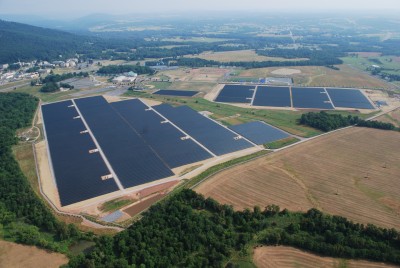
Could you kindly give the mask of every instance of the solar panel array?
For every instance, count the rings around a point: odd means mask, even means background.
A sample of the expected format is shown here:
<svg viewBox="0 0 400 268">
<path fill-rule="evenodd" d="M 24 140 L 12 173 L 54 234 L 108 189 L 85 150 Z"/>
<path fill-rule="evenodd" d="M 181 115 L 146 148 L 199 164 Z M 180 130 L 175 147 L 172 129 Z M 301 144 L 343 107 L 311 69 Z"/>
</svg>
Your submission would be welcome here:
<svg viewBox="0 0 400 268">
<path fill-rule="evenodd" d="M 229 127 L 236 132 L 250 140 L 256 144 L 260 145 L 279 140 L 286 138 L 290 136 L 289 134 L 281 130 L 271 126 L 263 122 L 255 121 L 256 122 L 251 122 L 233 126 Z"/>
<path fill-rule="evenodd" d="M 152 93 L 158 95 L 175 96 L 187 97 L 191 97 L 197 94 L 199 92 L 197 91 L 193 91 L 175 90 L 159 90 L 159 91 Z"/>
<path fill-rule="evenodd" d="M 289 87 L 274 87 L 258 86 L 253 103 L 254 106 L 262 106 L 283 107 L 291 107 L 290 92 Z"/>
<path fill-rule="evenodd" d="M 365 95 L 359 89 L 319 88 L 295 87 L 290 88 L 281 86 L 257 86 L 256 90 L 255 95 L 253 90 L 256 86 L 232 85 L 226 85 L 220 92 L 215 101 L 219 102 L 236 103 L 248 103 L 254 106 L 286 107 L 290 107 L 306 109 L 334 109 L 334 106 L 337 107 L 361 109 L 374 109 L 374 107 Z"/>
<path fill-rule="evenodd" d="M 366 96 L 362 94 L 361 90 L 344 89 L 332 88 L 328 88 L 326 89 L 329 94 L 332 101 L 335 107 L 351 108 L 368 109 L 374 109 L 374 107 L 369 101 Z"/>
<path fill-rule="evenodd" d="M 187 139 L 185 135 L 159 115 L 155 111 L 151 109 L 138 99 L 132 99 L 134 100 L 129 100 L 111 103 L 112 106 L 124 119 L 144 140 L 167 165 L 168 167 L 173 168 L 200 161 L 202 161 L 213 156 L 197 144 L 191 139 Z"/>
<path fill-rule="evenodd" d="M 227 129 L 215 122 L 198 113 L 187 106 L 173 107 L 169 105 L 164 104 L 152 107 L 192 137 L 199 142 L 216 155 L 221 155 L 245 149 L 253 146 L 251 143 L 243 139 L 237 139 L 237 134 Z"/>
<path fill-rule="evenodd" d="M 333 109 L 333 107 L 329 100 L 329 98 L 324 88 L 304 88 L 292 87 L 292 93 L 293 107 L 298 108 L 302 108 L 325 109 Z"/>
<path fill-rule="evenodd" d="M 167 165 L 132 127 L 126 123 L 126 122 L 107 102 L 103 97 L 91 97 L 89 98 L 76 99 L 75 101 L 79 109 L 89 126 L 120 181 L 125 188 L 136 186 L 174 175 Z"/>
<path fill-rule="evenodd" d="M 250 103 L 254 94 L 255 86 L 230 85 L 225 85 L 223 89 L 220 92 L 218 96 L 215 101 L 219 102 L 236 103 Z"/>
<path fill-rule="evenodd" d="M 81 131 L 85 131 L 86 129 L 81 119 L 77 118 L 78 114 L 71 100 L 41 106 L 43 117 L 47 140 L 50 151 L 51 160 L 58 189 L 61 205 L 65 206 L 91 198 L 118 190 L 117 184 L 115 183 L 114 179 L 102 180 L 101 176 L 111 174 L 99 153 L 89 153 L 89 150 L 97 149 L 89 133 L 81 133 Z"/>
</svg>

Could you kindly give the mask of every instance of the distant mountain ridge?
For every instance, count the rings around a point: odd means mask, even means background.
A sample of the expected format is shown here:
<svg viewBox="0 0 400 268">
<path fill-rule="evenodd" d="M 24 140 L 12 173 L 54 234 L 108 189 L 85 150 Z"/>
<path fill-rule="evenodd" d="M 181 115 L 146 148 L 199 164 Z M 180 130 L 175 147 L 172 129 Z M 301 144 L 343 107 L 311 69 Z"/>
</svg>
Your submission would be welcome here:
<svg viewBox="0 0 400 268">
<path fill-rule="evenodd" d="M 57 30 L 38 27 L 20 23 L 11 22 L 0 20 L 0 42 L 1 46 L 0 53 L 0 63 L 11 63 L 19 61 L 29 61 L 37 59 L 42 60 L 47 60 L 64 59 L 73 56 L 86 48 L 90 47 L 90 41 L 89 37 L 81 36 Z"/>
</svg>

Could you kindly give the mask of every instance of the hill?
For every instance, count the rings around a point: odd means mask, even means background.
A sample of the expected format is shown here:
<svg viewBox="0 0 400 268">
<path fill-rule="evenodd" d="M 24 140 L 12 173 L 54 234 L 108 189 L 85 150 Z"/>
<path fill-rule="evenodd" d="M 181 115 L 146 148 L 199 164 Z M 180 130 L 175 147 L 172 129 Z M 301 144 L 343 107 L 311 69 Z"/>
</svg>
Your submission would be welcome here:
<svg viewBox="0 0 400 268">
<path fill-rule="evenodd" d="M 12 63 L 19 60 L 26 61 L 37 59 L 44 60 L 53 60 L 58 58 L 59 60 L 61 54 L 63 59 L 84 51 L 92 46 L 91 40 L 87 37 L 77 35 L 61 31 L 49 29 L 18 23 L 0 20 L 0 41 L 2 49 L 0 51 L 0 63 Z"/>
</svg>

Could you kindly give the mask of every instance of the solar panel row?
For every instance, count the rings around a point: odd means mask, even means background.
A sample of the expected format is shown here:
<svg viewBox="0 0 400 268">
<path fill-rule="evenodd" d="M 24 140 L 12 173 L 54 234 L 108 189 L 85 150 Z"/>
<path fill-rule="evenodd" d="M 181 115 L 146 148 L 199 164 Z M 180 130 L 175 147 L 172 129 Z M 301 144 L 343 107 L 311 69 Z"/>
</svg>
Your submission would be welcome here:
<svg viewBox="0 0 400 268">
<path fill-rule="evenodd" d="M 165 104 L 152 107 L 184 131 L 207 148 L 216 155 L 221 155 L 252 147 L 252 144 L 243 139 L 237 139 L 237 135 L 225 128 L 188 107 L 189 106 L 182 106 L 174 108 Z"/>
<path fill-rule="evenodd" d="M 233 126 L 229 127 L 236 132 L 250 140 L 256 144 L 260 145 L 279 140 L 286 138 L 290 136 L 289 134 L 283 131 L 269 125 L 263 122 L 255 121 L 256 122 L 251 122 Z"/>
<path fill-rule="evenodd" d="M 337 107 L 349 108 L 370 109 L 374 109 L 374 107 L 368 100 L 366 96 L 364 96 L 360 90 L 342 89 L 332 88 L 328 88 L 326 89 L 329 94 L 332 101 L 336 108 Z"/>
<path fill-rule="evenodd" d="M 290 92 L 289 87 L 274 87 L 258 86 L 253 103 L 254 106 L 261 106 L 282 107 L 291 107 Z"/>
<path fill-rule="evenodd" d="M 174 96 L 191 97 L 197 94 L 199 92 L 197 91 L 193 91 L 175 90 L 159 90 L 159 91 L 152 93 L 158 95 Z"/>
<path fill-rule="evenodd" d="M 111 103 L 112 106 L 125 120 L 144 140 L 147 144 L 153 148 L 156 153 L 171 168 L 173 168 L 204 160 L 213 156 L 197 144 L 191 139 L 187 139 L 184 134 L 177 129 L 159 115 L 154 111 L 137 99 Z"/>
<path fill-rule="evenodd" d="M 225 85 L 223 89 L 220 92 L 218 96 L 215 101 L 219 102 L 238 103 L 250 103 L 252 99 L 254 92 L 255 86 L 251 86 L 231 85 Z"/>
<path fill-rule="evenodd" d="M 48 144 L 50 151 L 51 160 L 58 189 L 61 205 L 65 206 L 91 198 L 118 190 L 117 184 L 115 183 L 114 179 L 102 180 L 102 176 L 111 174 L 99 153 L 89 153 L 89 150 L 96 149 L 95 144 L 88 133 L 80 133 L 86 130 L 84 125 L 71 101 L 64 101 L 52 104 L 43 105 L 42 109 L 45 131 Z"/>
<path fill-rule="evenodd" d="M 291 107 L 293 102 L 293 107 L 297 108 L 324 109 L 334 109 L 333 105 L 345 108 L 374 109 L 374 107 L 369 101 L 366 96 L 364 96 L 360 90 L 354 89 L 349 89 L 327 88 L 326 90 L 323 88 L 314 88 L 292 87 L 291 92 L 289 87 L 258 86 L 253 99 L 252 98 L 251 90 L 245 88 L 252 88 L 255 86 L 230 85 L 226 85 L 221 91 L 216 100 L 217 102 L 240 103 L 250 103 L 254 106 L 287 107 Z"/>
<path fill-rule="evenodd" d="M 76 99 L 75 102 L 89 126 L 120 181 L 125 188 L 136 186 L 173 175 L 173 174 L 166 164 L 132 127 L 112 108 L 103 97 L 91 97 L 89 98 Z"/>
</svg>

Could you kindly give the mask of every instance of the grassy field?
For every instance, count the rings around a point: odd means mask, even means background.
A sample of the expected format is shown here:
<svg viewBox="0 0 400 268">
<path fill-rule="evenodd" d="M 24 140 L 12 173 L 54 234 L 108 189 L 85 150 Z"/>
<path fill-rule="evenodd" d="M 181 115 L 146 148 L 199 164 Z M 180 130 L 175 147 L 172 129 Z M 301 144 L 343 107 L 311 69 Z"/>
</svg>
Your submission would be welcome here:
<svg viewBox="0 0 400 268">
<path fill-rule="evenodd" d="M 308 86 L 322 86 L 339 87 L 362 88 L 391 88 L 393 86 L 383 81 L 373 77 L 347 65 L 337 65 L 341 70 L 334 70 L 329 68 L 318 66 L 303 66 L 289 67 L 287 68 L 300 70 L 301 73 L 291 75 L 295 85 Z M 243 70 L 237 74 L 242 77 L 269 77 L 267 76 L 277 77 L 272 72 L 282 68 L 278 67 L 271 67 L 267 68 L 263 68 Z"/>
<path fill-rule="evenodd" d="M 299 141 L 300 140 L 294 137 L 289 137 L 287 138 L 276 141 L 265 144 L 264 145 L 265 148 L 272 149 L 276 149 L 284 147 L 288 145 L 293 144 Z"/>
<path fill-rule="evenodd" d="M 359 69 L 364 71 L 369 67 L 371 67 L 371 65 L 377 65 L 382 67 L 385 71 L 386 72 L 400 75 L 400 62 L 396 56 L 383 56 L 377 55 L 376 53 L 368 54 L 364 54 L 359 54 L 359 56 L 358 57 L 354 57 L 350 56 L 342 58 L 345 64 L 349 64 Z"/>
<path fill-rule="evenodd" d="M 330 214 L 340 215 L 360 223 L 371 223 L 384 227 L 400 229 L 400 200 L 398 196 L 400 189 L 400 167 L 398 163 L 400 156 L 400 152 L 397 145 L 400 141 L 400 136 L 398 132 L 361 128 L 349 128 L 284 150 L 222 172 L 216 175 L 197 187 L 196 191 L 214 198 L 219 202 L 233 205 L 235 209 L 252 208 L 255 204 L 264 207 L 269 204 L 275 204 L 293 211 L 305 211 L 313 207 Z"/>
<path fill-rule="evenodd" d="M 307 60 L 306 58 L 286 59 L 287 58 L 261 56 L 256 54 L 254 50 L 237 50 L 239 51 L 209 52 L 204 52 L 200 54 L 196 55 L 186 56 L 184 57 L 191 58 L 199 58 L 207 60 L 210 60 L 222 62 L 230 62 L 253 61 L 259 62 L 264 61 L 298 61 Z"/>
<path fill-rule="evenodd" d="M 376 120 L 384 122 L 391 123 L 396 127 L 400 127 L 400 109 L 397 109 L 393 111 L 381 116 L 377 118 L 376 119 Z"/>
<path fill-rule="evenodd" d="M 254 250 L 253 261 L 258 268 L 273 268 L 277 267 L 284 268 L 299 268 L 297 267 L 308 268 L 322 267 L 327 268 L 355 268 L 359 267 L 370 268 L 383 268 L 396 267 L 391 265 L 380 263 L 364 261 L 350 260 L 339 259 L 337 258 L 323 257 L 310 253 L 290 247 L 280 246 L 262 246 L 264 247 L 259 247 Z"/>
<path fill-rule="evenodd" d="M 134 202 L 134 200 L 119 198 L 117 199 L 111 200 L 106 202 L 101 205 L 100 210 L 104 212 L 107 212 L 114 211 L 123 207 Z"/>
</svg>

